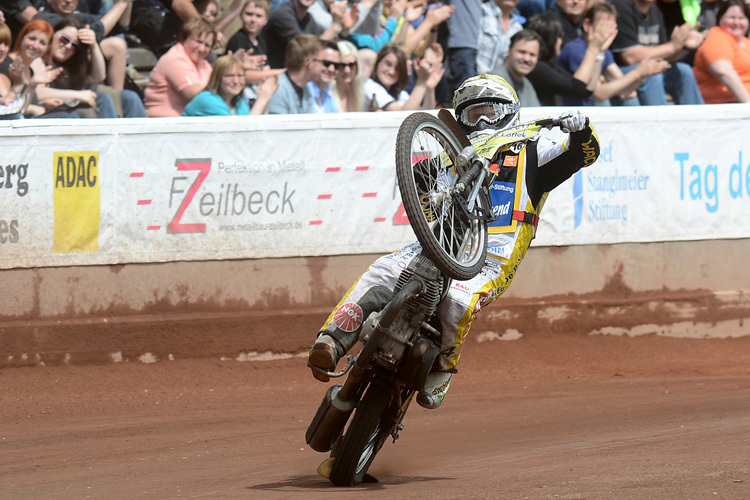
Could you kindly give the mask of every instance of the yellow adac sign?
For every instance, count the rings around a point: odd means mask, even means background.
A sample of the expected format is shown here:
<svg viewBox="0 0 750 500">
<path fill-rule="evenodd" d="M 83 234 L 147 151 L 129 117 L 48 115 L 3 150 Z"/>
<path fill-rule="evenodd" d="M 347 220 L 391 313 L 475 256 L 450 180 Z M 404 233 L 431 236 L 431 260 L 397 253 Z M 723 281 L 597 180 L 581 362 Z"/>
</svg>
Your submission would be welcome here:
<svg viewBox="0 0 750 500">
<path fill-rule="evenodd" d="M 99 163 L 99 151 L 86 151 L 84 152 L 55 152 L 54 157 L 54 230 L 53 249 L 55 253 L 89 252 L 98 251 L 98 238 L 100 222 L 100 187 L 98 167 Z"/>
</svg>

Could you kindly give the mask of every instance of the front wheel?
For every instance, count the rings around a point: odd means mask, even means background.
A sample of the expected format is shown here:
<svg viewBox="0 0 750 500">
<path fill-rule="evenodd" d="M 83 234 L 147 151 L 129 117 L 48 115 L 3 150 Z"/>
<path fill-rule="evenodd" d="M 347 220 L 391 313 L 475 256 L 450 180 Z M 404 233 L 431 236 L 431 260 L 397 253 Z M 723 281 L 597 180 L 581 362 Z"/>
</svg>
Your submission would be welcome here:
<svg viewBox="0 0 750 500">
<path fill-rule="evenodd" d="M 391 398 L 391 390 L 372 383 L 356 409 L 352 421 L 343 438 L 340 446 L 336 454 L 330 476 L 331 482 L 337 486 L 351 486 L 361 483 L 369 467 L 391 431 L 391 426 L 383 416 Z"/>
<path fill-rule="evenodd" d="M 459 200 L 449 190 L 455 186 L 461 173 L 455 171 L 456 158 L 462 149 L 458 140 L 448 127 L 436 117 L 427 113 L 414 113 L 405 119 L 398 132 L 396 146 L 396 164 L 399 187 L 407 216 L 416 235 L 426 254 L 442 272 L 454 279 L 461 280 L 471 279 L 482 269 L 487 253 L 487 220 L 483 217 L 491 211 L 489 197 L 481 189 L 473 213 L 465 213 Z"/>
</svg>

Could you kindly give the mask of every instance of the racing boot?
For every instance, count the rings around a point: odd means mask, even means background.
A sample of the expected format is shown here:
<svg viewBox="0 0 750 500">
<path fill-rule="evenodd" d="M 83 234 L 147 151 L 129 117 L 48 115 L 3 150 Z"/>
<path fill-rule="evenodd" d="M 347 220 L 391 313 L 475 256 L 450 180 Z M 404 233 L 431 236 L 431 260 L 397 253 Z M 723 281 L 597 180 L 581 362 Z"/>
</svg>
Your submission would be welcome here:
<svg viewBox="0 0 750 500">
<path fill-rule="evenodd" d="M 443 371 L 435 371 L 428 374 L 425 381 L 424 389 L 417 394 L 417 403 L 424 408 L 429 409 L 436 409 L 441 405 L 449 388 L 452 377 L 452 373 Z"/>
<path fill-rule="evenodd" d="M 340 357 L 338 353 L 337 345 L 333 338 L 323 332 L 316 340 L 309 351 L 308 366 L 319 368 L 329 372 L 334 370 Z M 330 377 L 312 368 L 311 368 L 314 378 L 323 382 L 328 382 Z"/>
</svg>

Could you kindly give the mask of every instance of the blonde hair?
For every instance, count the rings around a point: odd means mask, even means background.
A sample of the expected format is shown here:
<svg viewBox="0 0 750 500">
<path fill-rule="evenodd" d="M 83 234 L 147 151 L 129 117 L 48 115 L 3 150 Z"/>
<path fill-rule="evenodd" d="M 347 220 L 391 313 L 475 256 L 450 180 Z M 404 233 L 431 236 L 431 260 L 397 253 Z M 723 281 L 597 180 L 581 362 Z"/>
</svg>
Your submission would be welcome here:
<svg viewBox="0 0 750 500">
<path fill-rule="evenodd" d="M 336 43 L 342 59 L 350 55 L 356 56 L 357 72 L 351 84 L 351 89 L 348 93 L 348 107 L 350 112 L 364 111 L 364 74 L 358 50 L 351 42 L 343 40 Z M 341 97 L 339 92 L 338 81 L 334 81 L 333 90 L 333 95 L 335 104 L 338 110 L 342 111 Z"/>
<path fill-rule="evenodd" d="M 225 55 L 218 58 L 214 64 L 212 72 L 208 83 L 205 89 L 220 96 L 219 91 L 222 79 L 230 70 L 236 66 L 240 67 L 244 73 L 243 63 L 241 59 L 233 55 Z M 242 97 L 242 92 L 232 98 L 232 106 L 236 105 L 239 98 Z"/>
</svg>

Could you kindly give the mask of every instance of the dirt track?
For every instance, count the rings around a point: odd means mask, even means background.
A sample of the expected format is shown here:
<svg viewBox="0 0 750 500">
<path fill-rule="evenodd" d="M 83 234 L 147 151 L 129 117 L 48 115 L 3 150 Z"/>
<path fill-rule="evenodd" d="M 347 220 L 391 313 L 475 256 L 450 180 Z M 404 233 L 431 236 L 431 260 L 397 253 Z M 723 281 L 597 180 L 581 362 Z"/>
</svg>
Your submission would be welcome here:
<svg viewBox="0 0 750 500">
<path fill-rule="evenodd" d="M 314 472 L 323 456 L 305 447 L 304 432 L 325 388 L 310 377 L 301 356 L 279 361 L 251 362 L 207 360 L 5 369 L 0 375 L 0 498 L 346 498 L 355 491 L 365 498 L 749 498 L 750 489 L 750 338 L 723 340 L 679 340 L 656 337 L 594 337 L 568 335 L 557 337 L 526 337 L 516 341 L 469 342 L 446 404 L 435 412 L 412 407 L 397 445 L 387 443 L 370 471 L 381 482 L 352 489 L 336 489 Z"/>
</svg>

